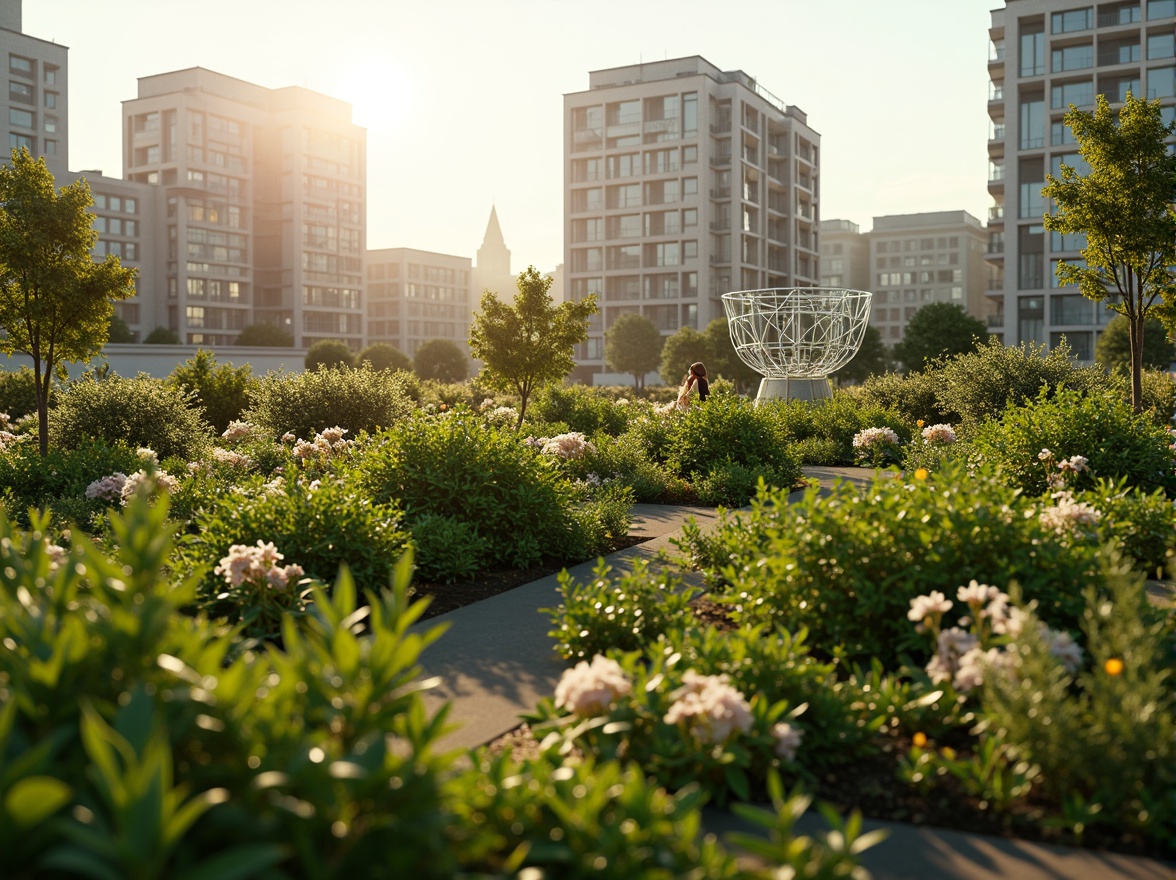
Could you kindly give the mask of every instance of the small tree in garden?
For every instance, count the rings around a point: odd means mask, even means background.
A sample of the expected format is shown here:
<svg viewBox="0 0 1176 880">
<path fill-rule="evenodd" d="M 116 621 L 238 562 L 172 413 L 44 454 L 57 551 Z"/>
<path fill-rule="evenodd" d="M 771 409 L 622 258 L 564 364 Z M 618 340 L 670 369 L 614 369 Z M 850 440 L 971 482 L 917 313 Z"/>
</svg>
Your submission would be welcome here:
<svg viewBox="0 0 1176 880">
<path fill-rule="evenodd" d="M 270 323 L 253 323 L 245 326 L 237 336 L 235 344 L 241 346 L 268 347 L 293 347 L 294 343 L 293 336 L 286 330 Z"/>
<path fill-rule="evenodd" d="M 651 320 L 637 313 L 623 313 L 605 333 L 605 359 L 609 368 L 618 372 L 631 373 L 634 377 L 634 387 L 639 390 L 644 387 L 644 374 L 657 368 L 660 362 L 663 339 L 657 328 Z"/>
<path fill-rule="evenodd" d="M 416 352 L 413 359 L 413 370 L 419 378 L 449 383 L 462 382 L 469 376 L 469 362 L 464 351 L 452 340 L 436 338 L 425 341 Z"/>
<path fill-rule="evenodd" d="M 33 159 L 27 148 L 12 152 L 12 163 L 0 167 L 0 331 L 0 351 L 30 355 L 33 360 L 41 455 L 48 453 L 48 404 L 53 377 L 58 364 L 88 360 L 105 345 L 114 301 L 134 295 L 135 269 L 122 267 L 117 257 L 109 255 L 100 263 L 93 260 L 90 252 L 97 238 L 89 208 L 93 201 L 85 178 L 58 190 L 43 159 Z"/>
<path fill-rule="evenodd" d="M 833 373 L 832 377 L 840 383 L 861 383 L 871 376 L 885 374 L 889 359 L 889 354 L 877 327 L 871 325 L 866 327 L 860 347 L 851 360 L 843 367 Z"/>
<path fill-rule="evenodd" d="M 552 278 L 542 275 L 532 266 L 520 274 L 517 282 L 518 292 L 512 305 L 503 304 L 490 290 L 483 292 L 480 311 L 474 315 L 469 341 L 472 356 L 483 362 L 482 376 L 490 386 L 515 392 L 520 399 L 517 427 L 521 426 L 530 396 L 538 385 L 561 379 L 574 368 L 573 347 L 586 339 L 588 318 L 598 311 L 595 296 L 555 305 L 549 293 Z"/>
<path fill-rule="evenodd" d="M 710 378 L 725 378 L 732 382 L 740 392 L 750 392 L 757 386 L 762 377 L 760 373 L 744 363 L 737 353 L 731 339 L 727 318 L 716 318 L 709 323 L 703 332 L 709 351 L 705 362 Z"/>
<path fill-rule="evenodd" d="M 247 363 L 235 368 L 231 363 L 218 364 L 216 357 L 211 351 L 199 349 L 196 355 L 174 369 L 166 381 L 194 395 L 193 403 L 202 408 L 205 418 L 211 423 L 218 434 L 224 431 L 230 422 L 238 418 L 249 404 L 250 392 L 258 386 L 258 380 L 252 376 L 252 367 Z"/>
<path fill-rule="evenodd" d="M 134 334 L 124 320 L 116 314 L 112 312 L 108 328 L 108 335 L 107 342 L 117 344 L 134 343 L 136 340 Z"/>
<path fill-rule="evenodd" d="M 1120 314 L 1110 321 L 1099 335 L 1094 354 L 1096 363 L 1111 372 L 1120 369 L 1129 374 L 1131 362 L 1130 333 L 1130 321 Z M 1145 322 L 1145 332 L 1143 338 L 1142 364 L 1146 368 L 1168 370 L 1173 360 L 1176 360 L 1176 347 L 1170 339 L 1167 330 L 1161 321 L 1155 318 L 1147 318 Z"/>
<path fill-rule="evenodd" d="M 313 344 L 309 349 L 305 358 L 305 366 L 307 370 L 344 366 L 349 367 L 354 366 L 355 354 L 347 343 L 340 340 L 324 339 Z"/>
<path fill-rule="evenodd" d="M 370 344 L 360 352 L 357 358 L 357 365 L 362 366 L 366 363 L 374 370 L 396 370 L 411 371 L 413 367 L 412 359 L 407 355 L 391 344 L 379 342 Z"/>
<path fill-rule="evenodd" d="M 161 326 L 157 326 L 144 338 L 143 343 L 150 345 L 173 345 L 180 344 L 181 340 L 177 332 L 171 329 Z"/>
<path fill-rule="evenodd" d="M 1165 143 L 1176 131 L 1176 123 L 1164 125 L 1159 101 L 1137 99 L 1129 92 L 1116 120 L 1105 95 L 1099 94 L 1093 114 L 1077 110 L 1072 104 L 1063 121 L 1071 128 L 1090 173 L 1081 176 L 1073 167 L 1062 164 L 1060 179 L 1048 174 L 1043 195 L 1055 203 L 1058 211 L 1044 216 L 1045 229 L 1064 234 L 1085 234 L 1087 243 L 1080 253 L 1085 264 L 1058 260 L 1056 274 L 1063 284 L 1077 284 L 1084 297 L 1102 303 L 1127 318 L 1130 350 L 1131 402 L 1136 412 L 1142 411 L 1142 380 L 1145 328 L 1148 315 L 1161 318 L 1169 327 L 1176 326 L 1176 213 L 1173 203 L 1176 190 L 1176 160 Z"/>
<path fill-rule="evenodd" d="M 977 349 L 989 336 L 986 323 L 967 314 L 961 306 L 953 303 L 940 302 L 926 305 L 918 310 L 907 325 L 903 339 L 893 347 L 894 357 L 901 362 L 907 372 L 916 372 L 922 370 L 927 362 L 945 356 L 968 353 Z"/>
</svg>

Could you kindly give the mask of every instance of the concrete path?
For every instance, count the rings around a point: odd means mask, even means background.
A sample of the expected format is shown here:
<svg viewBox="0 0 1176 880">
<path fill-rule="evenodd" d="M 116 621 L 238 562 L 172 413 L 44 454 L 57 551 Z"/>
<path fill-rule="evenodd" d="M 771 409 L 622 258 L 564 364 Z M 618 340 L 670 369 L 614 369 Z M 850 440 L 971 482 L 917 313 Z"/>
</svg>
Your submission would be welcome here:
<svg viewBox="0 0 1176 880">
<path fill-rule="evenodd" d="M 445 622 L 450 629 L 424 653 L 424 676 L 440 676 L 442 685 L 424 694 L 431 711 L 450 701 L 450 721 L 456 726 L 438 743 L 441 749 L 478 747 L 519 726 L 519 714 L 531 710 L 541 698 L 551 697 L 565 666 L 554 651 L 550 619 L 538 610 L 559 604 L 558 576 L 554 575 L 421 623 L 418 628 Z M 1176 880 L 1176 863 L 1165 862 L 896 823 L 866 822 L 866 828 L 885 827 L 890 832 L 887 841 L 865 852 L 861 862 L 877 880 L 1050 880 Z M 655 563 L 662 552 L 678 553 L 671 542 L 691 516 L 704 528 L 718 520 L 714 508 L 663 505 L 635 505 L 632 534 L 648 537 L 649 541 L 606 557 L 615 572 L 625 572 L 640 558 Z M 874 472 L 870 468 L 804 468 L 805 474 L 828 489 L 837 479 L 866 485 Z M 737 828 L 738 820 L 730 814 L 708 810 L 705 822 L 708 831 L 720 834 Z M 825 828 L 822 818 L 812 812 L 802 820 L 802 833 L 815 833 Z M 587 562 L 567 570 L 578 580 L 590 579 L 596 562 Z"/>
</svg>

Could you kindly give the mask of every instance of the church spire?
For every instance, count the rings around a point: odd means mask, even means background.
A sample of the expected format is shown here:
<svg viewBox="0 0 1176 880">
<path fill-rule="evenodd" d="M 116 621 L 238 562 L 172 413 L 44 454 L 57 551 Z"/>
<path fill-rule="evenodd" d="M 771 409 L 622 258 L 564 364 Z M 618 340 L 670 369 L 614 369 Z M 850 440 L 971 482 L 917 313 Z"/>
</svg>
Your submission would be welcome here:
<svg viewBox="0 0 1176 880">
<path fill-rule="evenodd" d="M 491 213 L 489 219 L 483 243 L 483 247 L 492 246 L 501 247 L 505 247 L 505 241 L 499 223 L 496 212 L 496 207 L 492 205 Z"/>
<path fill-rule="evenodd" d="M 493 279 L 496 285 L 503 279 L 509 279 L 511 275 L 510 265 L 511 253 L 507 247 L 500 227 L 496 211 L 496 207 L 492 205 L 491 211 L 483 243 L 477 252 L 476 265 L 479 275 L 486 280 Z"/>
</svg>

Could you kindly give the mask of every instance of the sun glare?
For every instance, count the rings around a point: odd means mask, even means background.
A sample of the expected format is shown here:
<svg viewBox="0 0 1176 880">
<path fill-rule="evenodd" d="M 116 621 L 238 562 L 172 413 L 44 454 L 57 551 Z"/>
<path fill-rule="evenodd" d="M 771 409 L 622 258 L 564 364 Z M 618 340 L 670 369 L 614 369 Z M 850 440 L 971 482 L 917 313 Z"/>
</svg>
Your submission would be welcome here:
<svg viewBox="0 0 1176 880">
<path fill-rule="evenodd" d="M 406 118 L 411 100 L 411 93 L 407 79 L 402 71 L 388 61 L 377 58 L 364 58 L 352 62 L 343 67 L 333 95 L 353 104 L 353 122 L 371 130 L 397 127 Z"/>
</svg>

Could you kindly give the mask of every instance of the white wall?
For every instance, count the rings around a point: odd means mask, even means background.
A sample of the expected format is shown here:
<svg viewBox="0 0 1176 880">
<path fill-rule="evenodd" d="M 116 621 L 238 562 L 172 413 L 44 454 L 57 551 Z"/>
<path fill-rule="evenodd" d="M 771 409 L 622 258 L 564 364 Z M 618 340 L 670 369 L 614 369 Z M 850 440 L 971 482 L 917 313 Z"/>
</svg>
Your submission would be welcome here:
<svg viewBox="0 0 1176 880">
<path fill-rule="evenodd" d="M 157 378 L 165 378 L 179 365 L 193 357 L 201 346 L 179 345 L 108 344 L 90 364 L 75 363 L 67 365 L 71 376 L 77 376 L 90 367 L 108 363 L 112 372 L 124 377 L 133 377 L 141 373 Z M 271 371 L 300 372 L 304 370 L 306 349 L 261 347 L 222 347 L 207 348 L 214 353 L 218 364 L 231 364 L 236 367 L 250 363 L 254 376 L 262 376 Z M 32 366 L 31 358 L 24 355 L 7 356 L 0 354 L 0 369 L 16 371 L 22 366 Z"/>
</svg>

